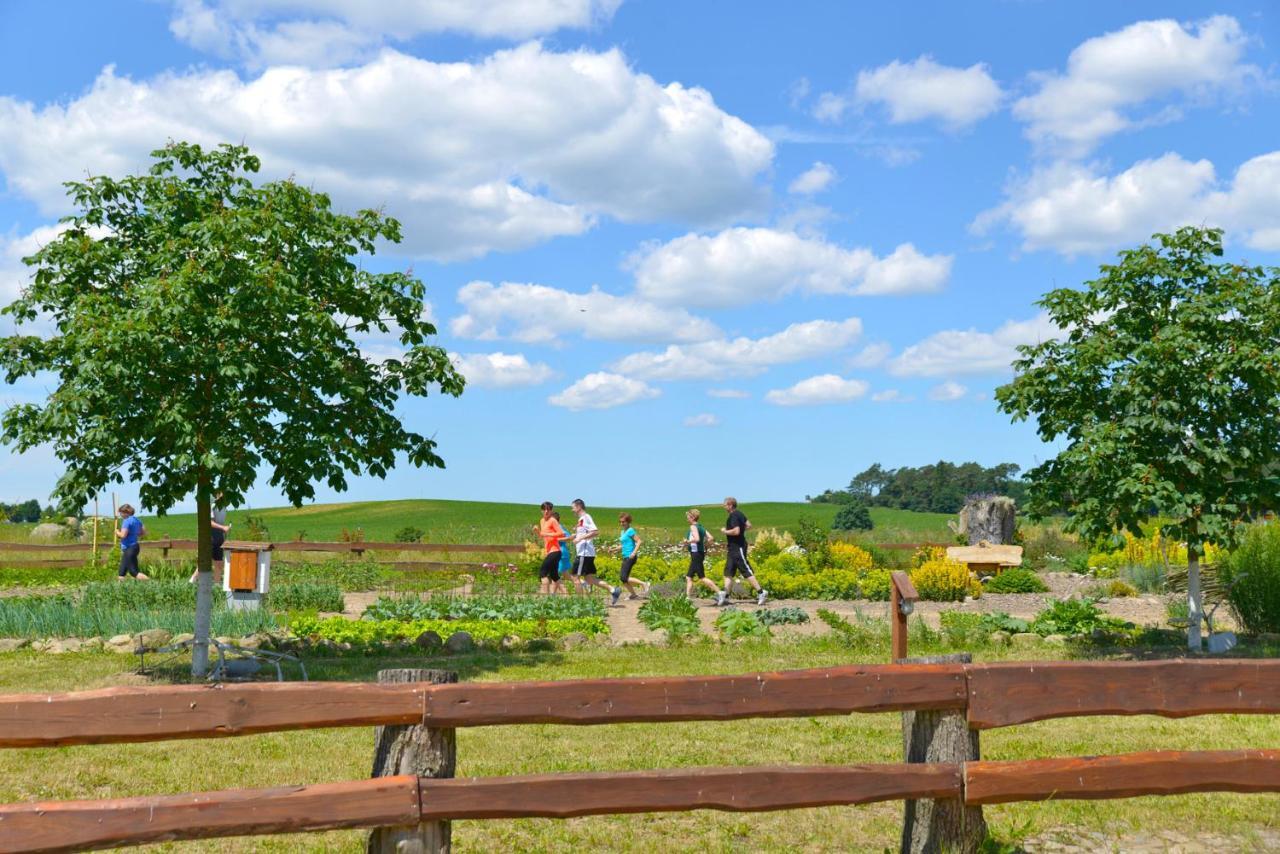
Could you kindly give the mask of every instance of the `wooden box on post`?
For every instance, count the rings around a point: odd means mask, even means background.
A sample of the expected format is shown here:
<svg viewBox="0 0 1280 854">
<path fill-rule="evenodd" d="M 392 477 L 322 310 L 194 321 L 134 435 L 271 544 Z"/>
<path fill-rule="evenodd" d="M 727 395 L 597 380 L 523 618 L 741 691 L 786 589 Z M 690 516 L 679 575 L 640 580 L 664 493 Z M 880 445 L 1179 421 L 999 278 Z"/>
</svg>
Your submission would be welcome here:
<svg viewBox="0 0 1280 854">
<path fill-rule="evenodd" d="M 222 576 L 222 587 L 226 594 L 229 607 L 236 609 L 255 609 L 260 607 L 262 598 L 269 592 L 271 553 L 274 547 L 270 542 L 229 541 L 223 544 L 224 560 Z"/>
<path fill-rule="evenodd" d="M 416 724 L 381 726 L 375 728 L 375 753 L 372 776 L 376 778 L 406 775 L 435 778 L 453 778 L 456 766 L 456 737 L 454 728 L 438 728 Z M 367 854 L 448 854 L 451 850 L 451 823 L 446 820 L 435 820 L 407 826 L 378 827 L 369 835 Z M 422 682 L 434 684 L 449 684 L 458 682 L 457 672 L 427 669 L 393 669 L 378 671 L 379 684 L 396 684 Z"/>
</svg>

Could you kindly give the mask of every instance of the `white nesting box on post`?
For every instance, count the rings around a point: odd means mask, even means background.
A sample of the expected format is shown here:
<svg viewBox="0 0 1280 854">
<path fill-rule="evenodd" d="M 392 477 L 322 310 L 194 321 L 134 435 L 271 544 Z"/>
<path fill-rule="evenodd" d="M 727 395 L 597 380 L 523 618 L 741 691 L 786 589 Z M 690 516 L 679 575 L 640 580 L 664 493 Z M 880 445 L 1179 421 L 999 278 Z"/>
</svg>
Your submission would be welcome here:
<svg viewBox="0 0 1280 854">
<path fill-rule="evenodd" d="M 265 542 L 229 541 L 224 544 L 223 588 L 226 593 L 229 607 L 233 609 L 256 609 L 260 607 L 262 598 L 269 591 L 270 561 L 273 543 Z"/>
</svg>

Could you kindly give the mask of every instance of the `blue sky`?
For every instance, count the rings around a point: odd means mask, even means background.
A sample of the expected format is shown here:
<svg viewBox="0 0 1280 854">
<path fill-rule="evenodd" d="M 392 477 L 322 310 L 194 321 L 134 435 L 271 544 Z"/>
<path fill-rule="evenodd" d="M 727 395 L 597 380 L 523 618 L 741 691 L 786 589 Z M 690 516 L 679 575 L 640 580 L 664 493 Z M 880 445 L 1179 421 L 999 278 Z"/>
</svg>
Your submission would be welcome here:
<svg viewBox="0 0 1280 854">
<path fill-rule="evenodd" d="M 1086 282 L 1118 249 L 1187 222 L 1222 225 L 1234 256 L 1274 265 L 1280 245 L 1276 11 L 1258 2 L 693 3 L 586 0 L 360 3 L 349 0 L 197 0 L 55 4 L 9 0 L 0 7 L 0 302 L 16 296 L 25 275 L 18 259 L 50 236 L 65 207 L 59 182 L 91 173 L 136 171 L 166 138 L 244 141 L 263 157 L 265 177 L 295 177 L 331 193 L 344 209 L 381 205 L 405 223 L 406 241 L 369 262 L 375 269 L 411 268 L 427 283 L 431 315 L 470 383 L 462 398 L 405 401 L 405 422 L 438 439 L 447 470 L 398 469 L 385 480 L 355 479 L 347 499 L 431 497 L 533 501 L 574 497 L 620 505 L 799 498 L 841 484 L 870 463 L 917 465 L 942 459 L 1033 464 L 1053 451 L 995 409 L 991 391 L 1007 379 L 1014 346 L 1054 334 L 1033 303 L 1047 289 Z M 61 468 L 49 448 L 19 456 L 0 447 L 0 501 L 48 495 Z M 0 387 L 0 405 L 44 398 L 47 381 Z M 255 506 L 283 503 L 266 487 L 249 493 Z"/>
</svg>

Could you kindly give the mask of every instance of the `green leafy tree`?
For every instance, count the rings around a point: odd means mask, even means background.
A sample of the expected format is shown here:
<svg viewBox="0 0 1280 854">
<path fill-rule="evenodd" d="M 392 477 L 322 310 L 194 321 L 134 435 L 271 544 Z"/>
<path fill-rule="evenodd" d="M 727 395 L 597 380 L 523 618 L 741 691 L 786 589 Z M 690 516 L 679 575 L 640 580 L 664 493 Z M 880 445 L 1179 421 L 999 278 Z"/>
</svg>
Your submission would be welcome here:
<svg viewBox="0 0 1280 854">
<path fill-rule="evenodd" d="M 1017 420 L 1035 418 L 1041 439 L 1061 445 L 1058 455 L 1030 471 L 1030 511 L 1039 517 L 1062 506 L 1070 512 L 1069 528 L 1094 539 L 1124 528 L 1138 535 L 1155 512 L 1166 519 L 1162 533 L 1188 543 L 1189 611 L 1188 645 L 1199 650 L 1202 608 L 1198 568 L 1207 544 L 1232 545 L 1251 509 L 1277 503 L 1276 465 L 1280 462 L 1280 270 L 1224 262 L 1221 230 L 1186 227 L 1125 253 L 1082 289 L 1054 289 L 1039 302 L 1063 333 L 1057 338 L 1021 347 L 1014 380 L 996 391 L 1000 408 Z"/>
<path fill-rule="evenodd" d="M 861 501 L 843 505 L 837 512 L 833 520 L 832 526 L 833 530 L 856 530 L 867 531 L 873 529 L 873 523 L 868 509 Z"/>
<path fill-rule="evenodd" d="M 424 283 L 404 272 L 373 274 L 355 264 L 354 255 L 374 253 L 377 241 L 399 242 L 400 223 L 375 210 L 349 216 L 333 212 L 328 196 L 288 180 L 255 185 L 248 177 L 260 163 L 244 146 L 225 145 L 209 150 L 182 142 L 155 151 L 149 173 L 121 178 L 101 177 L 66 184 L 76 210 L 60 235 L 26 260 L 35 275 L 18 300 L 2 310 L 19 323 L 19 333 L 0 340 L 0 365 L 8 382 L 47 371 L 58 377 L 46 404 L 19 404 L 4 412 L 0 439 L 22 451 L 50 442 L 66 469 L 56 488 L 57 498 L 82 504 L 109 482 L 138 482 L 140 503 L 161 513 L 194 494 L 199 528 L 195 674 L 203 673 L 207 663 L 211 587 L 209 507 L 214 494 L 235 507 L 261 471 L 296 505 L 313 496 L 315 481 L 341 491 L 352 473 L 384 476 L 401 455 L 417 466 L 444 466 L 433 440 L 405 429 L 394 411 L 400 395 L 460 394 L 464 384 L 443 350 L 427 343 L 436 330 L 423 316 Z M 358 336 L 365 333 L 395 336 L 403 352 L 394 358 L 376 359 L 359 349 Z M 20 334 L 38 316 L 49 322 L 50 335 Z"/>
</svg>

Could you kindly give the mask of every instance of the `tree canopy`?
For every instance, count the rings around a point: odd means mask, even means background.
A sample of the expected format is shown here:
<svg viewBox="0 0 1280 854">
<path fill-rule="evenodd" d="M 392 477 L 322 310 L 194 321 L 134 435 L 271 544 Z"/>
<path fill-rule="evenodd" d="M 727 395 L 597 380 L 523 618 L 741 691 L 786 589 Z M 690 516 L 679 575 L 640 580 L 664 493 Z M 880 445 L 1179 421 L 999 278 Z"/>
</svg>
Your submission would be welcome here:
<svg viewBox="0 0 1280 854">
<path fill-rule="evenodd" d="M 8 383 L 51 371 L 57 384 L 46 403 L 11 406 L 0 421 L 0 439 L 21 452 L 48 442 L 66 468 L 54 495 L 82 504 L 110 482 L 136 481 L 141 504 L 161 513 L 194 494 L 201 536 L 200 569 L 208 570 L 208 505 L 216 493 L 234 507 L 262 471 L 296 505 L 313 496 L 316 481 L 342 491 L 350 474 L 384 476 L 401 455 L 416 466 L 444 466 L 433 439 L 404 428 L 394 408 L 402 395 L 461 394 L 464 382 L 442 349 L 427 343 L 436 330 L 424 316 L 425 285 L 406 272 L 371 273 L 356 263 L 356 256 L 373 254 L 379 241 L 399 242 L 400 224 L 377 210 L 338 214 L 325 194 L 288 180 L 253 184 L 260 161 L 243 146 L 172 143 L 154 152 L 149 173 L 119 178 L 100 176 L 66 184 L 75 209 L 58 236 L 26 260 L 35 275 L 18 300 L 2 310 L 18 320 L 19 333 L 0 341 L 0 365 Z M 375 356 L 361 349 L 361 335 L 389 337 L 395 354 Z"/>
<path fill-rule="evenodd" d="M 819 503 L 864 503 L 868 505 L 925 512 L 954 513 L 961 509 L 967 496 L 975 494 L 996 493 L 1009 496 L 1020 501 L 1025 494 L 1025 484 L 1016 477 L 1020 467 L 1012 463 L 1002 463 L 987 468 L 973 461 L 957 464 L 945 461 L 923 466 L 887 469 L 876 463 L 854 476 L 845 490 L 829 490 L 809 500 Z"/>
<path fill-rule="evenodd" d="M 1275 505 L 1280 485 L 1275 478 L 1280 457 L 1280 270 L 1223 261 L 1222 231 L 1188 226 L 1124 253 L 1081 289 L 1063 288 L 1051 291 L 1039 302 L 1062 334 L 1037 344 L 1021 347 L 1014 380 L 996 391 L 1000 408 L 1017 420 L 1034 418 L 1041 439 L 1062 446 L 1056 456 L 1030 471 L 1030 509 L 1034 515 L 1062 505 L 1070 511 L 1069 527 L 1089 537 L 1106 536 L 1124 528 L 1137 534 L 1155 513 L 1166 519 L 1162 533 L 1188 543 L 1192 571 L 1207 543 L 1231 545 L 1251 510 Z M 1197 646 L 1199 601 L 1191 603 Z"/>
</svg>

